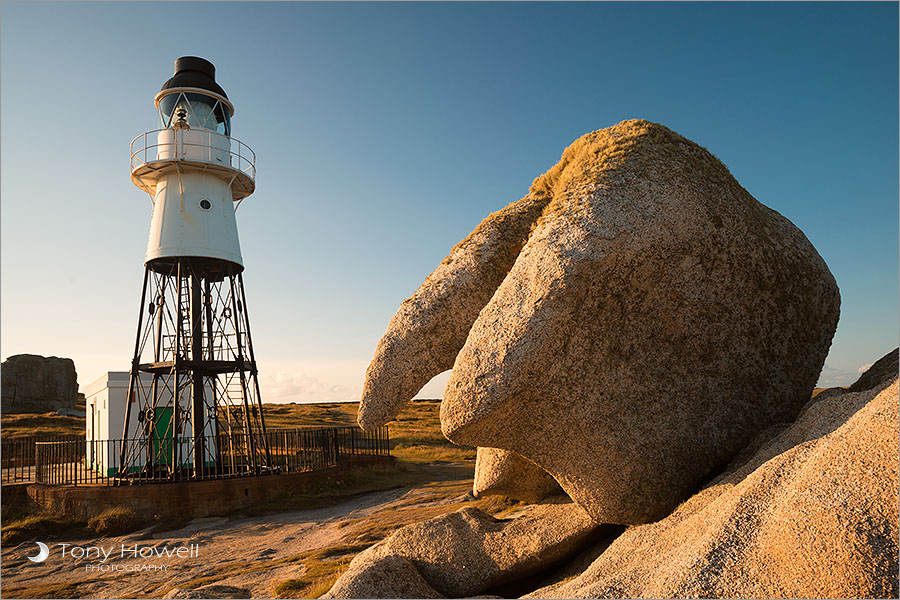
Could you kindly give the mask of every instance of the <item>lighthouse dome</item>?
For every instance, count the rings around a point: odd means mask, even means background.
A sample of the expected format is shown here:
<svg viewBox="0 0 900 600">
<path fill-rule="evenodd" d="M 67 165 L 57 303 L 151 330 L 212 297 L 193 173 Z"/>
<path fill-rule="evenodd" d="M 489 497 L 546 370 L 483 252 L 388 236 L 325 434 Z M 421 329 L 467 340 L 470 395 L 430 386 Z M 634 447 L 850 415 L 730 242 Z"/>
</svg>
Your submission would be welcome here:
<svg viewBox="0 0 900 600">
<path fill-rule="evenodd" d="M 210 91 L 227 98 L 226 92 L 215 80 L 215 66 L 207 60 L 199 57 L 187 56 L 175 59 L 175 74 L 162 85 L 161 92 L 177 88 L 196 88 Z"/>
</svg>

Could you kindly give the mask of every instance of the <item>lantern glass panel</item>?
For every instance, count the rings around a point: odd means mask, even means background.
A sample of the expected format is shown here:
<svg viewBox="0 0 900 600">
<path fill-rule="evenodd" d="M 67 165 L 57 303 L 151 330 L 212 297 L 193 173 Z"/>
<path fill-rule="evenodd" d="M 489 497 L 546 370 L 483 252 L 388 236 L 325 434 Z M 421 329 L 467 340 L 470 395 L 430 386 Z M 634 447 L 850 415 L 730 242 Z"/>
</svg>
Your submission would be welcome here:
<svg viewBox="0 0 900 600">
<path fill-rule="evenodd" d="M 161 127 L 166 128 L 171 127 L 178 118 L 180 109 L 184 109 L 184 116 L 189 126 L 193 128 L 202 128 L 212 130 L 224 135 L 230 136 L 230 111 L 224 104 L 215 98 L 200 93 L 188 92 L 182 92 L 175 94 L 170 94 L 160 100 L 159 107 Z"/>
</svg>

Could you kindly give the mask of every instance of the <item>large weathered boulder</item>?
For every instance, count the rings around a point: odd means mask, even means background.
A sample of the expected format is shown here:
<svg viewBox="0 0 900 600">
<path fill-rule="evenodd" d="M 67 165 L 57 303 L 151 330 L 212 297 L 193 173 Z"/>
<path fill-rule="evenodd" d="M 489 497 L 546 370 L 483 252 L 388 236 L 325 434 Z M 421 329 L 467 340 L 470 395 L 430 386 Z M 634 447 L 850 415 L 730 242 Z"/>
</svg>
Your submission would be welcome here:
<svg viewBox="0 0 900 600">
<path fill-rule="evenodd" d="M 35 355 L 23 354 L 11 356 L 0 365 L 0 409 L 4 413 L 38 413 L 55 411 L 65 408 L 71 409 L 75 407 L 78 391 L 77 375 L 73 361 L 69 358 L 47 357 Z"/>
<path fill-rule="evenodd" d="M 412 563 L 404 557 L 390 554 L 376 556 L 374 552 L 366 551 L 354 558 L 346 571 L 321 598 L 416 598 L 420 599 L 446 598 L 429 585 Z"/>
<path fill-rule="evenodd" d="M 522 514 L 510 520 L 497 520 L 474 508 L 467 508 L 423 522 L 405 526 L 388 538 L 356 556 L 345 574 L 341 576 L 325 597 L 333 598 L 432 597 L 430 589 L 441 595 L 453 597 L 468 597 L 505 582 L 531 574 L 566 557 L 579 549 L 598 527 L 582 509 L 563 496 L 529 508 Z M 407 562 L 413 566 L 415 573 L 409 570 Z"/>
<path fill-rule="evenodd" d="M 803 233 L 785 218 L 756 201 L 709 152 L 664 127 L 644 121 L 632 121 L 582 137 L 564 152 L 562 162 L 535 183 L 533 189 L 547 189 L 552 199 L 506 278 L 480 313 L 457 359 L 441 405 L 443 433 L 456 443 L 499 447 L 517 452 L 552 474 L 565 491 L 600 522 L 627 524 L 648 522 L 665 516 L 697 487 L 706 475 L 748 443 L 754 434 L 775 422 L 790 420 L 809 398 L 827 354 L 839 314 L 839 292 L 830 271 Z"/>
<path fill-rule="evenodd" d="M 758 432 L 774 422 L 790 420 L 809 397 L 828 351 L 839 313 L 839 292 L 829 269 L 803 234 L 785 218 L 754 200 L 711 153 L 662 126 L 644 121 L 629 121 L 582 137 L 564 152 L 561 162 L 534 183 L 528 197 L 485 220 L 484 228 L 506 215 L 515 234 L 472 235 L 455 250 L 393 318 L 381 343 L 369 371 L 359 417 L 363 427 L 381 424 L 439 367 L 444 369 L 473 317 L 472 326 L 456 359 L 441 409 L 442 431 L 455 443 L 512 450 L 549 472 L 569 495 L 600 522 L 630 524 L 660 519 L 697 487 L 709 472 L 728 460 Z M 508 273 L 508 260 L 521 242 L 526 223 L 533 227 Z"/>
<path fill-rule="evenodd" d="M 528 596 L 540 598 L 705 597 L 764 598 L 897 598 L 898 590 L 898 388 L 896 371 L 889 385 L 881 384 L 866 391 L 816 396 L 795 422 L 770 439 L 768 433 L 761 434 L 758 449 L 747 462 L 734 467 L 659 522 L 632 527 L 615 540 L 582 574 L 563 583 L 542 588 Z"/>
<path fill-rule="evenodd" d="M 475 496 L 500 495 L 531 503 L 564 493 L 551 475 L 530 461 L 512 452 L 502 449 L 481 447 L 477 450 L 473 491 Z"/>
</svg>

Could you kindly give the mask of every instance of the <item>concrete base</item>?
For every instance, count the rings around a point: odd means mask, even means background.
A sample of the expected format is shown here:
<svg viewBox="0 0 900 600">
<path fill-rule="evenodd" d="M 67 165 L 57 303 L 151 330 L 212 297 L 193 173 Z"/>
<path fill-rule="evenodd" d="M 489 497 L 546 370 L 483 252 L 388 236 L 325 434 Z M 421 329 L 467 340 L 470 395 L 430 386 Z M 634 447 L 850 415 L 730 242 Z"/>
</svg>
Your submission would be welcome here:
<svg viewBox="0 0 900 600">
<path fill-rule="evenodd" d="M 397 458 L 390 456 L 356 456 L 347 458 L 336 466 L 308 472 L 192 482 L 165 483 L 124 486 L 89 485 L 81 486 L 60 486 L 37 484 L 27 484 L 27 497 L 43 512 L 70 519 L 88 519 L 114 507 L 126 507 L 132 509 L 142 518 L 179 519 L 224 515 L 239 509 L 266 503 L 329 481 L 334 481 L 354 469 L 383 465 L 389 466 L 395 464 Z"/>
</svg>

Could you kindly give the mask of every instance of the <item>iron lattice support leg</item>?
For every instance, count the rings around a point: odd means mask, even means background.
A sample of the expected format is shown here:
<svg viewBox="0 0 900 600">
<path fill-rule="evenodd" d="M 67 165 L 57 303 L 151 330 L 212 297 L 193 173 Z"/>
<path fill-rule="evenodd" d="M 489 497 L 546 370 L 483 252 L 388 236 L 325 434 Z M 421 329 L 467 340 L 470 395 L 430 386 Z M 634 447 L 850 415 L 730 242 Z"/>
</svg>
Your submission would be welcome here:
<svg viewBox="0 0 900 600">
<path fill-rule="evenodd" d="M 236 265 L 216 263 L 201 259 L 179 258 L 160 264 L 149 263 L 145 270 L 140 313 L 129 385 L 129 398 L 135 398 L 135 414 L 126 413 L 117 477 L 121 483 L 248 474 L 269 471 L 273 464 L 263 415 L 257 368 L 251 339 L 242 278 Z M 137 418 L 142 426 L 133 427 L 133 418 Z M 239 424 L 233 419 L 239 412 L 241 416 Z"/>
<path fill-rule="evenodd" d="M 205 419 L 207 408 L 204 399 L 204 383 L 206 374 L 199 365 L 192 370 L 192 386 L 191 391 L 193 428 L 192 429 L 193 441 L 194 473 L 200 475 L 203 471 L 206 451 L 205 434 Z M 192 273 L 190 280 L 191 357 L 194 363 L 204 364 L 203 345 L 204 332 L 203 328 L 201 279 Z"/>
<path fill-rule="evenodd" d="M 130 431 L 130 427 L 131 409 L 130 405 L 136 393 L 136 380 L 138 376 L 138 365 L 141 349 L 141 337 L 144 307 L 146 299 L 147 288 L 150 272 L 149 268 L 145 268 L 141 296 L 135 346 L 129 377 L 129 384 L 126 397 L 125 408 L 125 414 L 123 432 L 119 452 L 119 476 L 126 474 L 126 461 L 127 441 Z"/>
<path fill-rule="evenodd" d="M 271 455 L 268 438 L 265 425 L 261 401 L 261 397 L 258 379 L 258 375 L 250 330 L 249 315 L 246 300 L 242 273 L 238 273 L 237 277 L 239 285 L 240 293 L 244 309 L 244 320 L 246 332 L 246 339 L 252 368 L 250 372 L 255 390 L 256 394 L 257 407 L 259 418 L 259 428 L 262 433 L 266 464 L 271 465 Z"/>
</svg>

